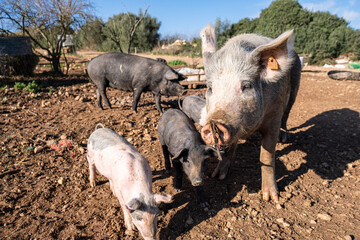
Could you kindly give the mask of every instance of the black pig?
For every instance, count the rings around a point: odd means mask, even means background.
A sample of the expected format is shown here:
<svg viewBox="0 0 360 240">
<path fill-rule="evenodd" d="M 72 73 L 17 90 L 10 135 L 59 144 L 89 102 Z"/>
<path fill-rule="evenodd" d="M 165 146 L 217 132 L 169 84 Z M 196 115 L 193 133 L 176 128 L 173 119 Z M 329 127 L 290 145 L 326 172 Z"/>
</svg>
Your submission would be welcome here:
<svg viewBox="0 0 360 240">
<path fill-rule="evenodd" d="M 162 62 L 155 60 L 138 56 L 121 53 L 107 53 L 98 56 L 91 60 L 87 67 L 87 73 L 97 87 L 97 104 L 100 109 L 103 109 L 101 99 L 103 98 L 107 106 L 111 109 L 111 105 L 106 95 L 106 87 L 111 87 L 120 90 L 129 91 L 133 91 L 133 101 L 132 108 L 134 112 L 137 112 L 137 106 L 141 93 L 149 91 L 153 92 L 157 110 L 162 114 L 161 99 L 160 95 L 173 96 L 180 96 L 185 92 L 183 87 L 179 84 L 179 81 L 183 80 L 184 76 L 178 73 L 170 67 Z"/>
<path fill-rule="evenodd" d="M 205 125 L 206 109 L 205 110 L 206 101 L 205 99 L 197 95 L 192 95 L 185 97 L 182 103 L 182 106 L 179 106 L 182 111 L 191 119 L 196 123 L 202 126 L 204 126 Z"/>
<path fill-rule="evenodd" d="M 207 160 L 211 157 L 217 156 L 214 148 L 205 145 L 199 133 L 196 129 L 193 123 L 182 111 L 176 109 L 172 109 L 163 113 L 158 124 L 158 133 L 164 156 L 165 162 L 165 166 L 167 173 L 171 168 L 169 157 L 171 154 L 173 166 L 175 167 L 176 173 L 174 185 L 177 191 L 181 189 L 182 184 L 183 171 L 187 175 L 191 183 L 195 188 L 198 199 L 202 207 L 208 206 L 204 196 L 202 187 L 204 174 L 207 164 Z"/>
</svg>

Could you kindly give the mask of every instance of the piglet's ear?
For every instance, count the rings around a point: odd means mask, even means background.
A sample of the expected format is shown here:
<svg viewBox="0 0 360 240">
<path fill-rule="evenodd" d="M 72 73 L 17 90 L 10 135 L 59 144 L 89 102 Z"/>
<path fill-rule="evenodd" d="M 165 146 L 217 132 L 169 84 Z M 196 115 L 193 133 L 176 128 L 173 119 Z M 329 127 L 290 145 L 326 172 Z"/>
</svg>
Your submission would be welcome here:
<svg viewBox="0 0 360 240">
<path fill-rule="evenodd" d="M 276 81 L 291 68 L 294 59 L 293 55 L 294 53 L 293 49 L 294 41 L 294 31 L 290 30 L 282 34 L 277 38 L 266 44 L 262 45 L 258 47 L 253 51 L 249 57 L 251 61 L 262 66 L 262 70 L 261 74 L 262 78 L 270 82 Z"/>
<path fill-rule="evenodd" d="M 156 203 L 158 204 L 162 202 L 169 203 L 171 200 L 172 202 L 172 196 L 165 194 L 167 195 L 159 194 L 154 194 L 154 198 Z"/>
<path fill-rule="evenodd" d="M 218 157 L 218 158 L 221 156 L 218 156 L 218 152 L 215 148 L 210 146 L 206 146 L 205 149 L 205 150 L 209 155 L 213 157 Z"/>
<path fill-rule="evenodd" d="M 188 149 L 182 149 L 182 150 L 175 154 L 172 158 L 172 160 L 179 160 L 179 158 L 184 157 L 186 157 L 188 153 Z"/>
<path fill-rule="evenodd" d="M 132 212 L 140 208 L 142 204 L 138 199 L 135 198 L 133 199 L 127 204 L 126 205 L 127 209 L 131 212 Z"/>
</svg>

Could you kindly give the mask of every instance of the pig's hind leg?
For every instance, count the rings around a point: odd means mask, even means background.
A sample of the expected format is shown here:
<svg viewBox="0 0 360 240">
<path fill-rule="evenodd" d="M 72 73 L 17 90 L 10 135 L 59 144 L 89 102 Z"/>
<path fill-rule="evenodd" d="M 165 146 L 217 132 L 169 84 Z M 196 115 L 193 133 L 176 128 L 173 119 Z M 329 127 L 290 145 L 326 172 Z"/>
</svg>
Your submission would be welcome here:
<svg viewBox="0 0 360 240">
<path fill-rule="evenodd" d="M 140 99 L 141 94 L 143 90 L 144 89 L 136 87 L 135 89 L 134 87 L 133 98 L 133 103 L 132 108 L 134 113 L 137 113 L 137 105 Z"/>
<path fill-rule="evenodd" d="M 95 187 L 96 185 L 96 167 L 94 163 L 88 155 L 87 156 L 87 157 L 89 165 L 89 177 L 90 185 L 91 187 Z"/>
<path fill-rule="evenodd" d="M 106 105 L 111 109 L 111 105 L 108 98 L 107 99 L 106 90 L 106 86 L 102 85 L 98 86 L 97 87 L 96 93 L 97 97 L 97 104 L 99 108 L 103 110 L 103 109 L 102 105 L 101 100 L 104 99 Z"/>
</svg>

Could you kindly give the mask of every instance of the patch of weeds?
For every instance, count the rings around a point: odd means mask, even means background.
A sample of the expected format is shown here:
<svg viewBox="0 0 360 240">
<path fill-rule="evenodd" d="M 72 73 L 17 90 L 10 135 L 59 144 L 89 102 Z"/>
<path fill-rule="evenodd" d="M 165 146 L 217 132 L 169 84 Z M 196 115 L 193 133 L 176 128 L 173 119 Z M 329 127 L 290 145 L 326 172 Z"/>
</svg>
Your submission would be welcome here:
<svg viewBox="0 0 360 240">
<path fill-rule="evenodd" d="M 39 92 L 41 88 L 37 85 L 35 81 L 30 82 L 32 83 L 28 83 L 28 84 L 25 88 L 26 91 L 34 93 Z"/>
<path fill-rule="evenodd" d="M 7 97 L 4 97 L 1 102 L 2 104 L 6 104 L 7 100 L 8 100 Z"/>
<path fill-rule="evenodd" d="M 26 88 L 26 84 L 21 82 L 15 82 L 14 87 L 16 91 L 21 91 Z"/>
<path fill-rule="evenodd" d="M 187 65 L 187 63 L 183 61 L 179 60 L 174 60 L 169 62 L 168 61 L 168 65 Z"/>
<path fill-rule="evenodd" d="M 54 93 L 55 89 L 51 87 L 49 90 L 49 93 L 52 94 Z"/>
<path fill-rule="evenodd" d="M 5 85 L 0 87 L 1 90 L 6 89 L 10 88 L 9 87 L 8 85 Z"/>
</svg>

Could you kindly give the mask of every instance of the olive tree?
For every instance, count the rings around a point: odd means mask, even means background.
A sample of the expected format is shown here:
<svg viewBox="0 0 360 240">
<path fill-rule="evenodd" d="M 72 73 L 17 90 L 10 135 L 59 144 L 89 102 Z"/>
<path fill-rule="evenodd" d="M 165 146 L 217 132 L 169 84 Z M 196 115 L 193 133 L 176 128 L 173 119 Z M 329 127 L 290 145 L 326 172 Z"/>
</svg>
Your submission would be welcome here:
<svg viewBox="0 0 360 240">
<path fill-rule="evenodd" d="M 57 73 L 61 73 L 60 63 L 60 59 L 62 51 L 63 42 L 64 42 L 67 34 L 72 33 L 75 29 L 84 24 L 87 20 L 91 18 L 91 12 L 92 6 L 89 0 L 2 0 L 2 4 L 0 6 L 0 19 L 12 25 L 6 30 L 14 32 L 18 31 L 22 31 L 24 35 L 29 36 L 33 43 L 34 51 L 42 57 L 51 62 L 53 71 Z M 44 50 L 45 51 L 38 51 L 37 48 Z"/>
</svg>

